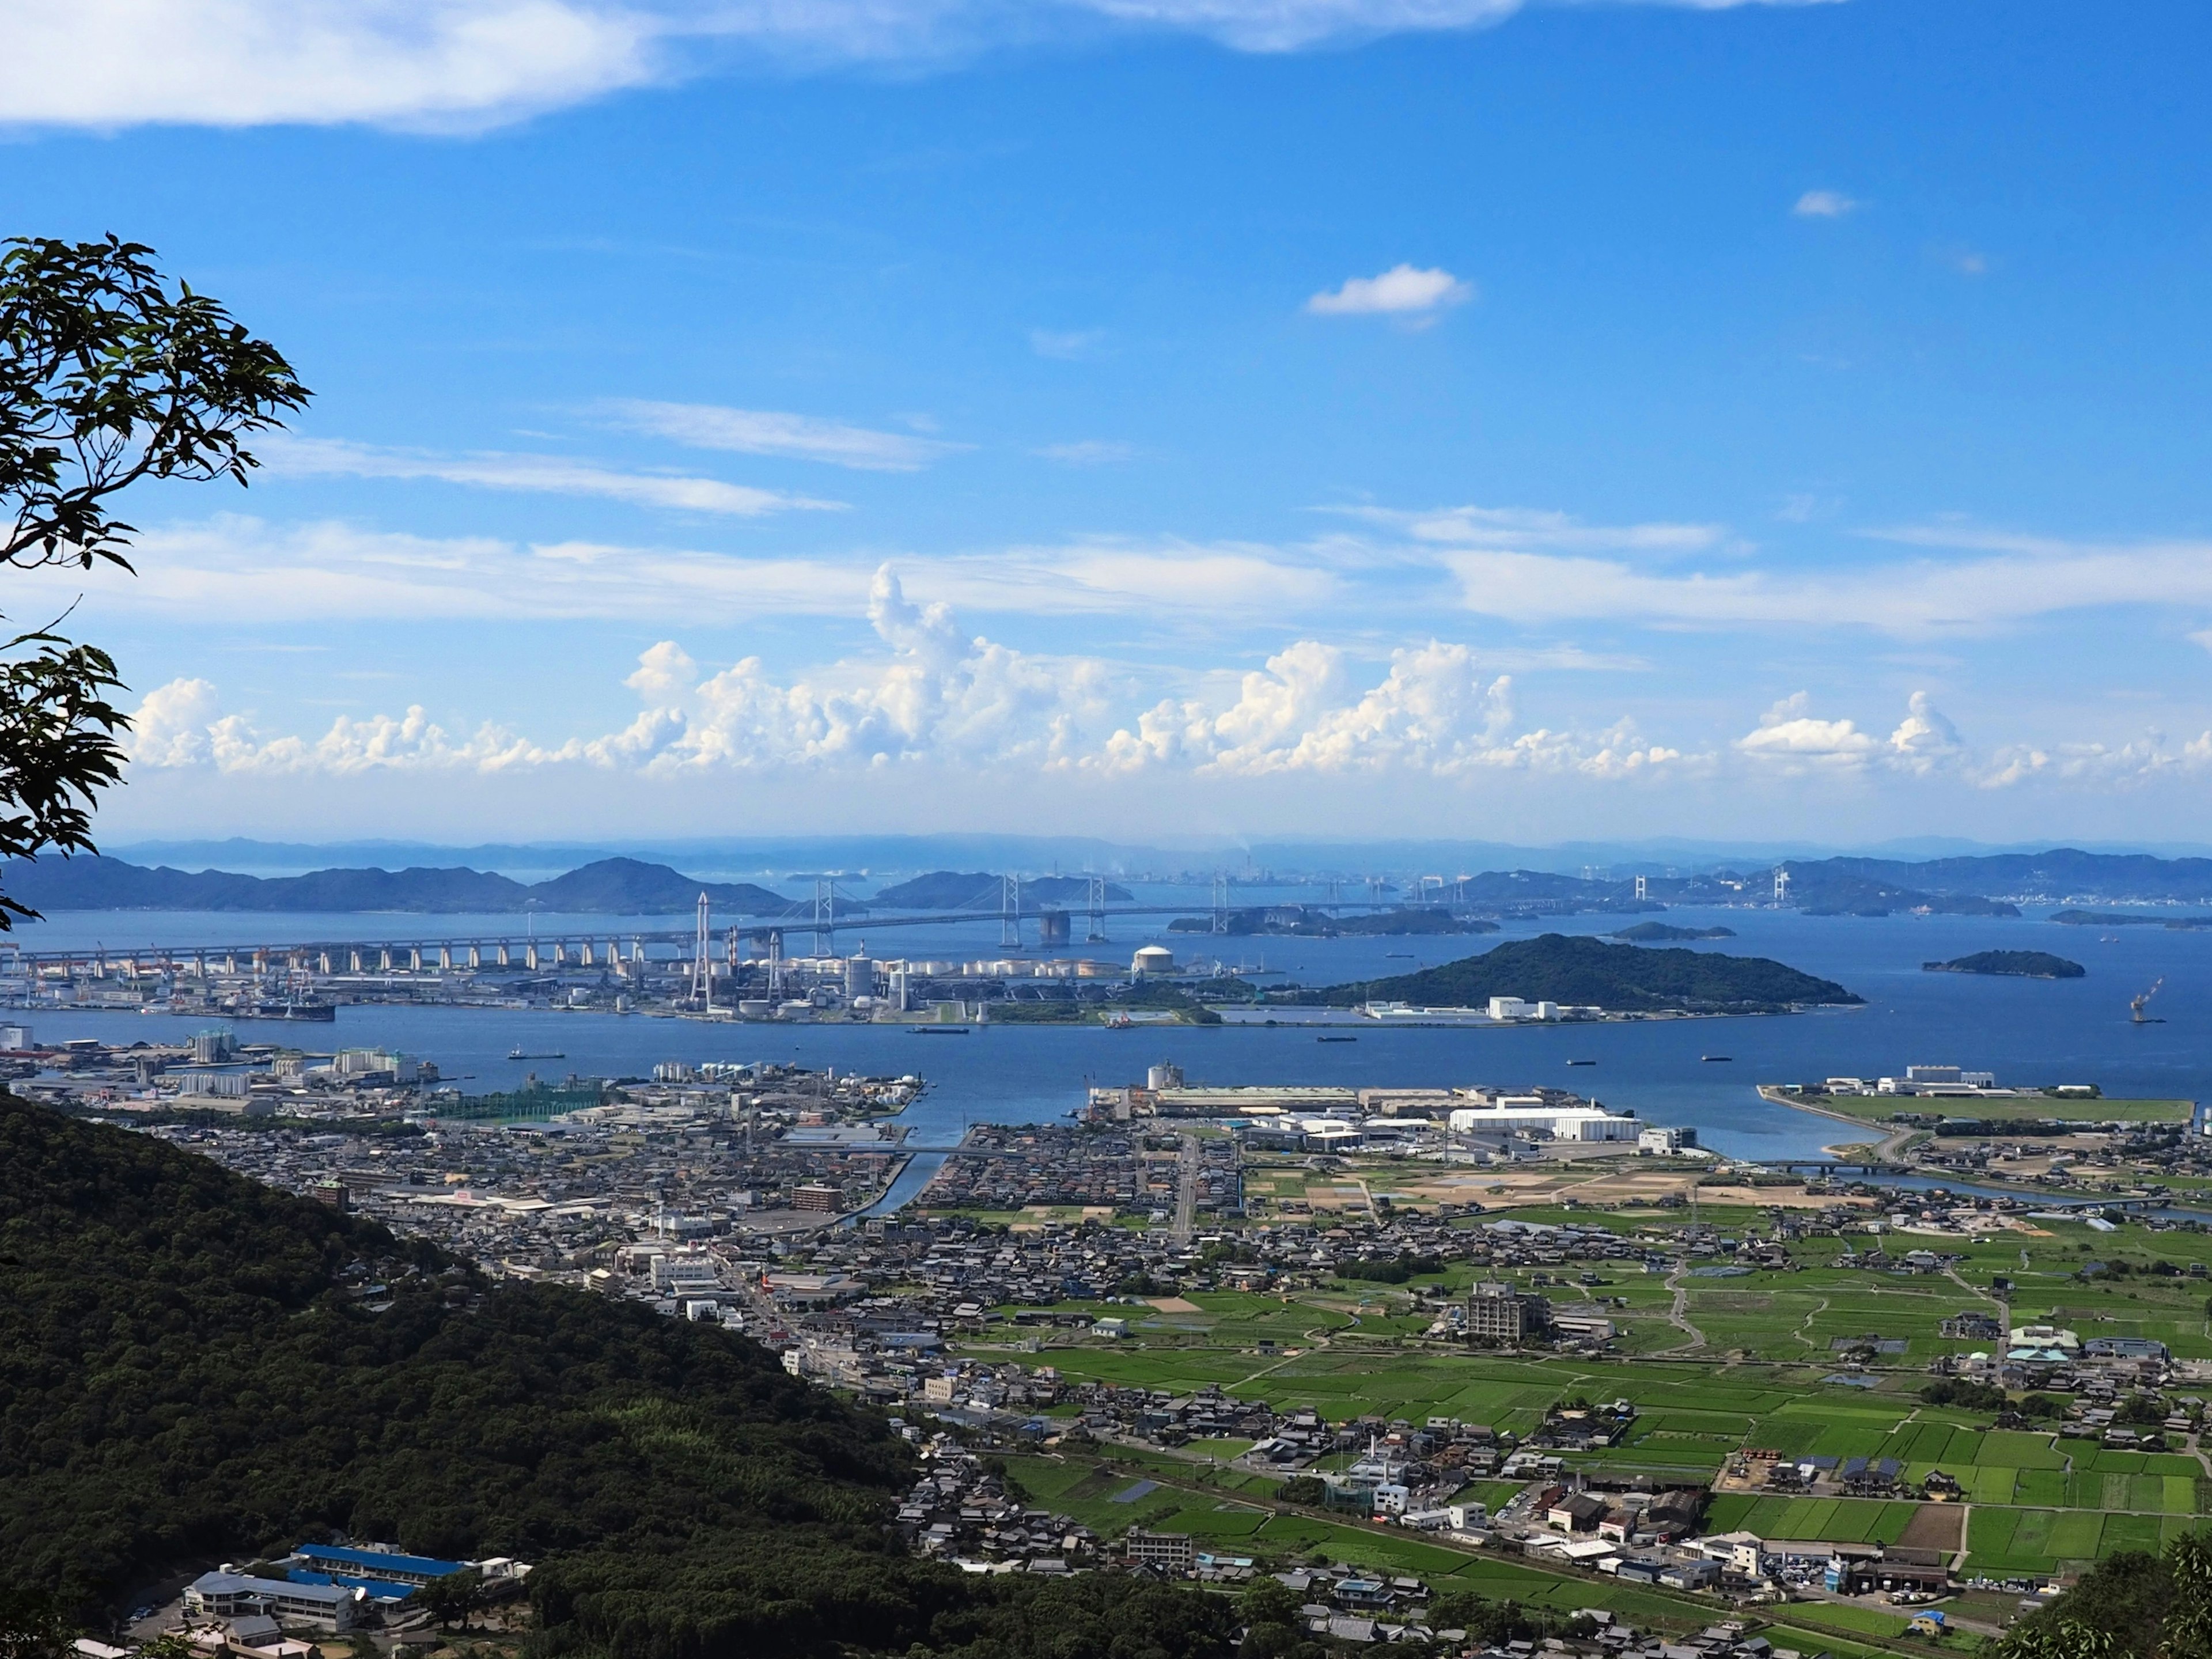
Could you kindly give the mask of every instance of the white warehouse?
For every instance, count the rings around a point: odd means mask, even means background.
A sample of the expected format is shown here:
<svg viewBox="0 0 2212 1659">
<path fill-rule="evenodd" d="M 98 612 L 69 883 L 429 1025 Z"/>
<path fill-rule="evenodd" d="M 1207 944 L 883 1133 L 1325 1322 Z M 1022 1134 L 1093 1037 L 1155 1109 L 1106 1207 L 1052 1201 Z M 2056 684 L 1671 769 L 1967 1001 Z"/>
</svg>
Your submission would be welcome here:
<svg viewBox="0 0 2212 1659">
<path fill-rule="evenodd" d="M 1617 1115 L 1593 1104 L 1549 1105 L 1539 1096 L 1503 1097 L 1488 1105 L 1455 1109 L 1449 1114 L 1449 1127 L 1453 1133 L 1491 1133 L 1504 1135 L 1524 1132 L 1545 1133 L 1558 1139 L 1588 1141 L 1635 1140 L 1644 1126 L 1634 1116 Z"/>
</svg>

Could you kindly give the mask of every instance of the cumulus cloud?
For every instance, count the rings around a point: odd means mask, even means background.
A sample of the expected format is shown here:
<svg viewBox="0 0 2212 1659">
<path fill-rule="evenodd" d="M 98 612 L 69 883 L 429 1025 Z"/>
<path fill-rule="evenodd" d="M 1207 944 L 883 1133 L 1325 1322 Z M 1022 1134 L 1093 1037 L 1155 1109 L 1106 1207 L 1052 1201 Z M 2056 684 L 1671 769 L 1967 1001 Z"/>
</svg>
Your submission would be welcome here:
<svg viewBox="0 0 2212 1659">
<path fill-rule="evenodd" d="M 1984 761 L 1972 752 L 1952 722 L 1922 690 L 1911 693 L 1905 715 L 1886 737 L 1862 730 L 1850 719 L 1828 720 L 1813 714 L 1809 693 L 1801 691 L 1771 706 L 1753 731 L 1737 739 L 1734 747 L 1759 767 L 1792 775 L 1881 771 L 1913 777 L 1953 775 L 1980 787 L 2002 787 L 2034 775 L 2045 763 L 2033 750 L 2007 750 Z"/>
<path fill-rule="evenodd" d="M 1916 690 L 1910 696 L 1907 715 L 1887 738 L 1887 759 L 1900 769 L 1922 776 L 1957 765 L 1965 750 L 1955 726 L 1932 705 L 1926 691 Z"/>
<path fill-rule="evenodd" d="M 490 453 L 451 457 L 343 441 L 279 436 L 256 447 L 266 471 L 280 477 L 343 477 L 430 480 L 505 491 L 596 496 L 662 508 L 747 517 L 792 510 L 841 511 L 845 504 L 693 477 L 614 470 L 559 457 Z"/>
<path fill-rule="evenodd" d="M 1395 652 L 1380 678 L 1340 647 L 1308 639 L 1288 645 L 1256 670 L 1200 676 L 1200 691 L 1141 707 L 1146 677 L 1098 659 L 1031 653 L 964 630 L 947 604 L 917 602 L 887 566 L 871 580 L 866 612 L 881 650 L 784 679 L 754 656 L 711 672 L 673 640 L 645 650 L 626 683 L 645 707 L 627 726 L 605 735 L 543 744 L 490 724 L 459 737 L 415 706 L 402 714 L 338 719 L 319 737 L 265 732 L 251 713 L 223 712 L 216 687 L 203 680 L 178 680 L 149 694 L 138 713 L 133 760 L 147 768 L 347 775 L 374 769 L 495 771 L 567 764 L 653 775 L 818 768 L 873 769 L 918 763 L 985 772 L 1054 770 L 1113 775 L 1158 767 L 1219 777 L 1391 771 L 1445 777 L 1485 769 L 1578 771 L 1600 779 L 1636 776 L 1681 762 L 1679 751 L 1640 741 L 1626 726 L 1588 736 L 1546 729 L 1517 732 L 1510 677 L 1486 673 L 1468 646 L 1437 641 Z"/>
<path fill-rule="evenodd" d="M 1796 216 L 1834 219 L 1846 216 L 1862 204 L 1853 198 L 1838 191 L 1825 189 L 1810 189 L 1802 193 L 1794 204 L 1792 211 Z"/>
<path fill-rule="evenodd" d="M 792 413 L 740 409 L 715 405 L 626 399 L 611 401 L 606 408 L 621 425 L 696 447 L 809 459 L 859 470 L 912 471 L 968 446 L 904 434 L 881 431 Z"/>
<path fill-rule="evenodd" d="M 1465 302 L 1474 295 L 1473 285 L 1440 268 L 1418 269 L 1408 264 L 1401 264 L 1373 277 L 1350 277 L 1338 289 L 1314 294 L 1306 302 L 1305 310 L 1316 315 L 1385 315 L 1419 317 L 1434 313 L 1443 307 Z"/>
<path fill-rule="evenodd" d="M 1392 33 L 1468 29 L 1497 23 L 1518 12 L 1524 0 L 1065 0 L 1011 7 L 998 0 L 76 0 L 0 6 L 0 73 L 5 76 L 7 121 L 105 128 L 152 122 L 219 125 L 369 124 L 412 129 L 476 130 L 641 85 L 674 81 L 733 58 L 802 68 L 951 61 L 994 46 L 1097 33 L 1097 22 L 1200 34 L 1240 51 L 1282 52 Z M 1812 0 L 1653 0 L 1703 9 Z"/>
<path fill-rule="evenodd" d="M 1801 691 L 1772 705 L 1761 718 L 1757 729 L 1736 740 L 1735 748 L 1755 760 L 1774 764 L 1793 772 L 1812 769 L 1856 770 L 1881 753 L 1881 740 L 1858 729 L 1851 720 L 1829 720 L 1811 714 L 1809 692 Z"/>
</svg>

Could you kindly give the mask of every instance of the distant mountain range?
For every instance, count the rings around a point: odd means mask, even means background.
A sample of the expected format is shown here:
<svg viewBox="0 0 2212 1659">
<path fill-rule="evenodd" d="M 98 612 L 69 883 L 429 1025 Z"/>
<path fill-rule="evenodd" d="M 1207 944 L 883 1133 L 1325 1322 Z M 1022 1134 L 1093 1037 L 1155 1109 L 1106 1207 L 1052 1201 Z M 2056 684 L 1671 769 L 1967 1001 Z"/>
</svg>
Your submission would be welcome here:
<svg viewBox="0 0 2212 1659">
<path fill-rule="evenodd" d="M 15 862 L 0 870 L 0 890 L 44 913 L 94 910 L 161 910 L 283 913 L 391 912 L 441 914 L 535 911 L 640 915 L 689 913 L 703 890 L 715 909 L 723 913 L 781 918 L 803 908 L 782 896 L 751 884 L 703 884 L 667 866 L 623 858 L 601 860 L 546 881 L 528 885 L 496 874 L 461 868 L 331 869 L 294 877 L 262 878 L 218 872 L 190 872 L 166 867 L 148 868 L 109 857 L 84 856 Z"/>
<path fill-rule="evenodd" d="M 2021 901 L 2212 904 L 2212 860 L 2056 849 L 2040 853 L 1952 856 L 1917 862 L 1850 855 L 1748 869 L 1646 874 L 1641 898 L 1633 876 L 1561 873 L 1539 869 L 1490 870 L 1423 886 L 1422 898 L 1507 916 L 1651 911 L 1670 905 L 1737 904 L 1771 898 L 1778 867 L 1788 872 L 1788 902 L 1810 915 L 1878 915 L 1911 911 L 2016 917 Z M 44 911 L 161 909 L 282 912 L 495 913 L 535 909 L 610 914 L 673 914 L 689 910 L 703 888 L 719 912 L 780 918 L 810 909 L 810 898 L 793 900 L 751 882 L 704 882 L 665 865 L 628 857 L 601 858 L 534 884 L 469 866 L 343 867 L 264 878 L 210 869 L 195 872 L 92 855 L 21 862 L 0 868 L 0 889 Z M 869 909 L 997 910 L 1001 877 L 988 871 L 938 870 L 886 886 L 864 904 L 840 897 L 839 915 L 858 917 Z M 1022 881 L 1022 909 L 1082 906 L 1088 896 L 1088 877 L 1049 875 Z M 2111 926 L 2135 918 L 2075 910 L 2057 918 Z M 1114 905 L 1134 901 L 1129 887 L 1109 881 L 1104 896 Z M 1344 916 L 1336 931 L 1354 931 Z"/>
</svg>

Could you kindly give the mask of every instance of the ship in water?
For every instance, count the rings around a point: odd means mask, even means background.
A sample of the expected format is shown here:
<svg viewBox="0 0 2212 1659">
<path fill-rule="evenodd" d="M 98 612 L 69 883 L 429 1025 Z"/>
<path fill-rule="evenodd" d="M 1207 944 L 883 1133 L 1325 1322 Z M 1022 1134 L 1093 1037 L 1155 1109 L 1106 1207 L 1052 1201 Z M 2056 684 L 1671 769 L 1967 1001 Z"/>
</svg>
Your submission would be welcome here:
<svg viewBox="0 0 2212 1659">
<path fill-rule="evenodd" d="M 559 1060 L 566 1058 L 564 1051 L 527 1052 L 519 1044 L 508 1053 L 508 1060 Z"/>
<path fill-rule="evenodd" d="M 234 1012 L 236 1018 L 251 1019 L 297 1022 L 328 1023 L 335 1021 L 336 1006 L 330 1002 L 311 998 L 288 998 L 257 1001 L 239 1006 Z"/>
</svg>

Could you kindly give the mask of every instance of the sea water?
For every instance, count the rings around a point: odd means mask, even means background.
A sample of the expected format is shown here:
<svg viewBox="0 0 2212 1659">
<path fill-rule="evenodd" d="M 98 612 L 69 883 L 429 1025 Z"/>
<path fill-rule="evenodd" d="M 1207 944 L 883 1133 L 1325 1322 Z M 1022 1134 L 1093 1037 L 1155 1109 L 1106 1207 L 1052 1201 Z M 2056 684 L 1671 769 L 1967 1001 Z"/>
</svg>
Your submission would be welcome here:
<svg viewBox="0 0 2212 1659">
<path fill-rule="evenodd" d="M 2001 1084 L 2095 1083 L 2113 1097 L 2212 1097 L 2212 931 L 2063 926 L 2040 909 L 2026 917 L 1823 917 L 1750 907 L 1669 910 L 1655 917 L 1586 915 L 1510 923 L 1500 935 L 1389 939 L 1234 938 L 1168 932 L 1167 917 L 1109 918 L 1109 944 L 1076 944 L 1053 953 L 1125 960 L 1141 944 L 1164 943 L 1179 957 L 1266 970 L 1261 986 L 1364 981 L 1455 959 L 1544 931 L 1599 935 L 1642 920 L 1734 928 L 1736 937 L 1687 948 L 1771 957 L 1856 991 L 1864 1006 L 1790 1015 L 1481 1029 L 1358 1029 L 1356 1043 L 1322 1043 L 1297 1027 L 974 1027 L 968 1036 L 912 1036 L 905 1024 L 724 1024 L 612 1013 L 347 1006 L 331 1026 L 236 1022 L 241 1038 L 307 1047 L 383 1046 L 431 1060 L 467 1093 L 514 1088 L 527 1076 L 648 1076 L 658 1061 L 764 1060 L 925 1079 L 929 1087 L 902 1119 L 916 1146 L 952 1145 L 969 1123 L 1062 1120 L 1081 1108 L 1087 1087 L 1136 1082 L 1152 1062 L 1174 1061 L 1193 1083 L 1571 1088 L 1656 1124 L 1693 1126 L 1705 1144 L 1731 1156 L 1762 1159 L 1813 1158 L 1851 1131 L 1832 1120 L 1763 1101 L 1757 1083 L 1900 1074 L 1908 1064 L 1954 1064 L 1996 1073 Z M 22 927 L 13 938 L 27 950 L 98 943 L 119 956 L 136 945 L 493 936 L 605 939 L 683 925 L 673 918 L 218 915 L 79 912 Z M 879 931 L 872 939 L 863 919 L 839 927 L 837 947 L 883 957 L 966 957 L 1007 956 L 996 921 Z M 2051 981 L 1923 972 L 1922 963 L 1990 949 L 2044 950 L 2083 963 L 2084 979 Z M 173 1041 L 177 1019 L 40 1009 L 31 1018 L 40 1040 Z M 1204 889 L 1145 888 L 1140 900 L 1206 911 Z M 2163 980 L 2147 1012 L 2163 1023 L 2133 1024 L 2129 1000 Z M 1240 887 L 1238 903 L 1314 901 L 1312 891 L 1255 894 Z M 915 1191 L 937 1160 L 918 1158 L 895 1196 Z M 807 949 L 807 933 L 792 928 L 788 950 Z"/>
</svg>

